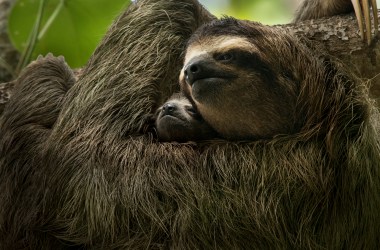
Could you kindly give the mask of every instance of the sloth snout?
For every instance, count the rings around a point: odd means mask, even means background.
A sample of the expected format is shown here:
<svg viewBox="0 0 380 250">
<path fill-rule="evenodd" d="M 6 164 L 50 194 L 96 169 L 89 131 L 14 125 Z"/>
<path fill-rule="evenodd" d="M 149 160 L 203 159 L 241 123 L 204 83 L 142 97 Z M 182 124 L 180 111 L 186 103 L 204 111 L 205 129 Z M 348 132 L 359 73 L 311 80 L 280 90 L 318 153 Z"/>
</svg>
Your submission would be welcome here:
<svg viewBox="0 0 380 250">
<path fill-rule="evenodd" d="M 188 64 L 185 69 L 184 72 L 186 82 L 191 86 L 192 86 L 194 82 L 200 79 L 206 78 L 208 74 L 206 69 L 202 62 L 203 61 L 196 61 Z"/>
<path fill-rule="evenodd" d="M 167 103 L 164 106 L 163 104 L 162 110 L 162 114 L 165 115 L 170 115 L 174 113 L 177 109 L 177 105 L 173 103 L 169 103 L 171 102 Z"/>
</svg>

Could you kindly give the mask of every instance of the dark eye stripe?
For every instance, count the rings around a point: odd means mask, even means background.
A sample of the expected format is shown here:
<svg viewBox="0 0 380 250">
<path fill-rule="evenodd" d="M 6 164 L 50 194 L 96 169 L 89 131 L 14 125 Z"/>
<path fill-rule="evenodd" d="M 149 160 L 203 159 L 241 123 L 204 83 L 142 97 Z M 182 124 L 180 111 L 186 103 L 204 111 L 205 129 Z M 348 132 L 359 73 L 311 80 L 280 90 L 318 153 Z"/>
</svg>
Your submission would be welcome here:
<svg viewBox="0 0 380 250">
<path fill-rule="evenodd" d="M 227 53 L 223 53 L 217 54 L 214 56 L 215 60 L 224 62 L 231 61 L 234 59 L 234 55 L 233 53 L 225 52 Z"/>
<path fill-rule="evenodd" d="M 197 114 L 197 113 L 196 109 L 191 106 L 185 108 L 187 112 L 191 114 L 191 115 L 196 114 Z"/>
<path fill-rule="evenodd" d="M 213 55 L 214 59 L 222 63 L 234 64 L 239 68 L 244 70 L 244 69 L 250 72 L 256 72 L 266 79 L 269 82 L 274 82 L 275 78 L 274 73 L 269 64 L 265 61 L 257 54 L 247 51 L 240 49 L 232 49 L 226 52 L 216 53 Z"/>
</svg>

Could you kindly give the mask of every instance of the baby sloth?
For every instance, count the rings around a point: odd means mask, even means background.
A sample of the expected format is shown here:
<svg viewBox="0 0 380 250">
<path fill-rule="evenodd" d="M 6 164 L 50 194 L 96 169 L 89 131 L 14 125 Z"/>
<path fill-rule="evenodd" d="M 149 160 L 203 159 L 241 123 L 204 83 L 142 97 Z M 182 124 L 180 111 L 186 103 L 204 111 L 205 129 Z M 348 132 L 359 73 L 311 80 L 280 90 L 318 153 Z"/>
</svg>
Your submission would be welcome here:
<svg viewBox="0 0 380 250">
<path fill-rule="evenodd" d="M 175 141 L 179 142 L 196 141 L 210 139 L 216 136 L 215 132 L 203 119 L 186 97 L 179 93 L 174 93 L 162 106 L 157 109 L 155 116 L 155 125 L 158 137 L 160 141 Z"/>
</svg>

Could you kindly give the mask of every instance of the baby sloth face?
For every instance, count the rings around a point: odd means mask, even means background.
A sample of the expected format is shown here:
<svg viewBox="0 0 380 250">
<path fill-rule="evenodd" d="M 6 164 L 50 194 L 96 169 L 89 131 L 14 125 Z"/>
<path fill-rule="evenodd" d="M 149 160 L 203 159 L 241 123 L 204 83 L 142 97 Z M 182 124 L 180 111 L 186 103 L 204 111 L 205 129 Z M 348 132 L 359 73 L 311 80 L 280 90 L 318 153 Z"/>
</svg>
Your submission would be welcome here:
<svg viewBox="0 0 380 250">
<path fill-rule="evenodd" d="M 215 134 L 214 130 L 206 123 L 198 112 L 194 108 L 187 98 L 180 94 L 174 94 L 170 99 L 157 109 L 156 114 L 155 125 L 158 137 L 160 141 L 175 141 L 179 142 L 194 141 L 214 138 Z"/>
</svg>

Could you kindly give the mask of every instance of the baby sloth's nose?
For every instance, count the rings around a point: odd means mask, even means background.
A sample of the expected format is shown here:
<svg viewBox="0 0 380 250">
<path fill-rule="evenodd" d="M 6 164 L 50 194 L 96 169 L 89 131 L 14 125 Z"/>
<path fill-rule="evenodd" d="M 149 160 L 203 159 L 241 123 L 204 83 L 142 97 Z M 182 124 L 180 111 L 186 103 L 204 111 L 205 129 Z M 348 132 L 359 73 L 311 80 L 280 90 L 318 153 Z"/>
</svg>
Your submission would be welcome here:
<svg viewBox="0 0 380 250">
<path fill-rule="evenodd" d="M 174 103 L 169 102 L 164 105 L 163 104 L 162 110 L 162 114 L 165 115 L 170 115 L 174 113 L 177 109 L 178 108 L 176 104 Z"/>
</svg>

